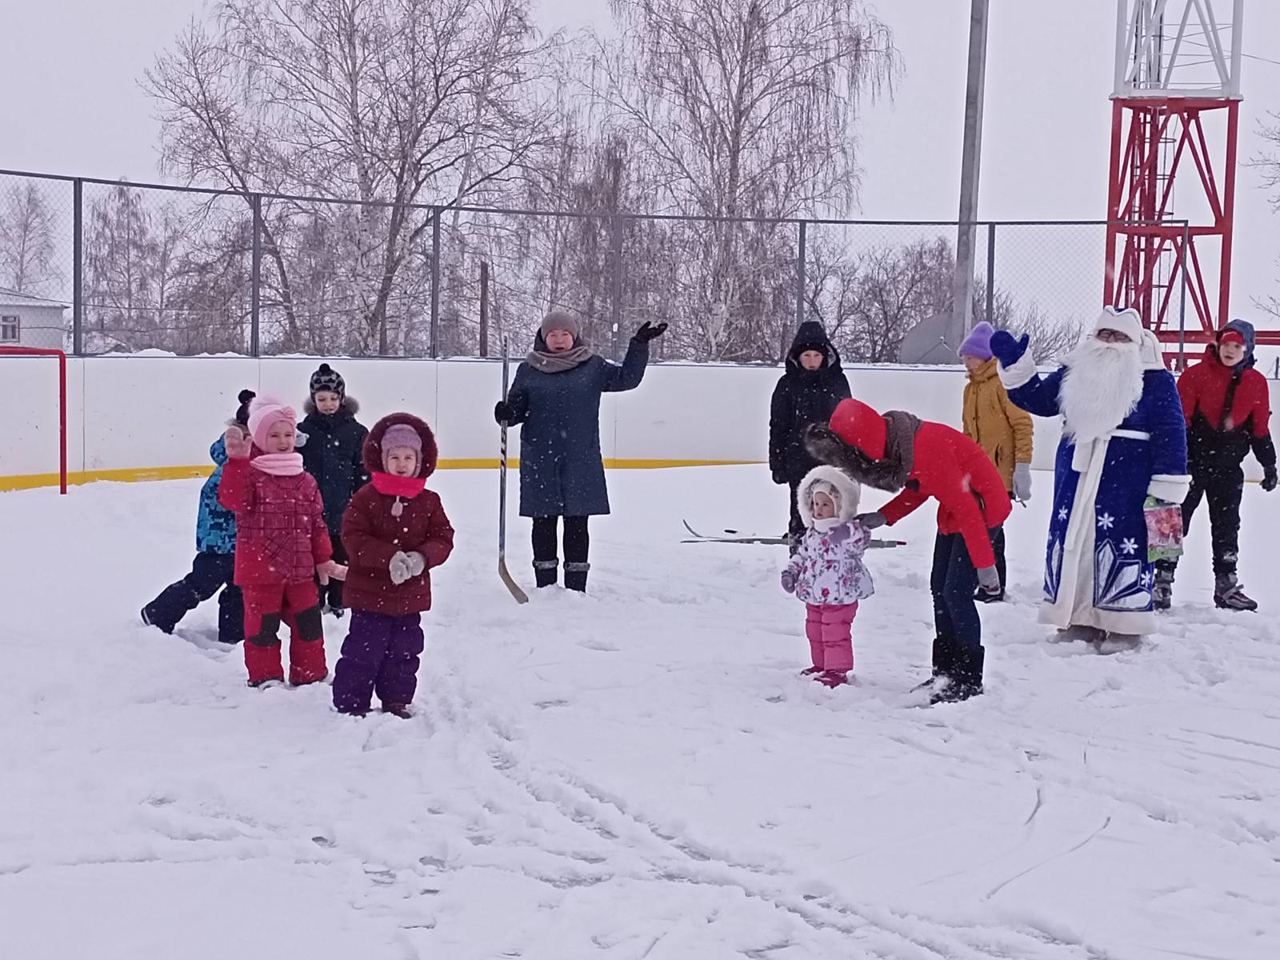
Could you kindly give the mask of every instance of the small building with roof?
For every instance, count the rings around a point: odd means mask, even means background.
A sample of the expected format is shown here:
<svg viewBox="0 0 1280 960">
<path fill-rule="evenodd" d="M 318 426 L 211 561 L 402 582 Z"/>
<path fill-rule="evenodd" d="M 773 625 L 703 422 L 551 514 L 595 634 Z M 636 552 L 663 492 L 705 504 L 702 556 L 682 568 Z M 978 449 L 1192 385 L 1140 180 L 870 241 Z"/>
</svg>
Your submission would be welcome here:
<svg viewBox="0 0 1280 960">
<path fill-rule="evenodd" d="M 15 346 L 64 349 L 66 334 L 65 314 L 70 305 L 54 300 L 39 297 L 0 287 L 0 347 L 11 347 Z"/>
</svg>

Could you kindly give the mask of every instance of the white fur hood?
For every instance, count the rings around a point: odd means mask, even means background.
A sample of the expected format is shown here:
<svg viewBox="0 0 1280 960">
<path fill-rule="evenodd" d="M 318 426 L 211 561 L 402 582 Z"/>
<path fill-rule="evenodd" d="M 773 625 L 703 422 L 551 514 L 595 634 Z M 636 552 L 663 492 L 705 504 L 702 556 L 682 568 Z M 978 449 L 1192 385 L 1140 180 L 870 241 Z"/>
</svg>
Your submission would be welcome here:
<svg viewBox="0 0 1280 960">
<path fill-rule="evenodd" d="M 860 500 L 860 484 L 839 468 L 829 465 L 819 465 L 806 474 L 797 488 L 797 509 L 807 528 L 811 528 L 813 524 L 811 501 L 811 493 L 814 485 L 820 482 L 828 484 L 835 489 L 839 501 L 837 515 L 838 520 L 843 523 L 852 520 L 858 512 Z"/>
</svg>

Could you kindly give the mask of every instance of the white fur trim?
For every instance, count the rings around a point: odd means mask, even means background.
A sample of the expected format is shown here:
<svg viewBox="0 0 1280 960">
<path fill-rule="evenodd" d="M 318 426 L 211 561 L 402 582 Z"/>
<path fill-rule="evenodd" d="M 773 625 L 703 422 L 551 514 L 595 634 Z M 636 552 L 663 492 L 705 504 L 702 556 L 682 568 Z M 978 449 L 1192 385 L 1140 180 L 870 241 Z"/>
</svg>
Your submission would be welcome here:
<svg viewBox="0 0 1280 960">
<path fill-rule="evenodd" d="M 1129 308 L 1118 310 L 1112 306 L 1105 306 L 1102 311 L 1095 325 L 1095 331 L 1105 329 L 1123 333 L 1133 342 L 1141 344 L 1144 338 L 1144 330 L 1140 316 L 1135 309 Z"/>
<path fill-rule="evenodd" d="M 1148 495 L 1170 503 L 1181 504 L 1189 493 L 1192 478 L 1188 475 L 1153 475 L 1148 486 Z"/>
<path fill-rule="evenodd" d="M 1037 368 L 1029 346 L 1027 350 L 1012 366 L 1007 368 L 998 361 L 997 365 L 999 376 L 1006 390 L 1016 389 L 1023 386 L 1032 380 L 1037 374 Z"/>
<path fill-rule="evenodd" d="M 839 494 L 840 503 L 837 519 L 841 522 L 847 522 L 857 514 L 860 500 L 860 485 L 846 473 L 838 468 L 830 465 L 819 465 L 810 471 L 802 480 L 797 489 L 797 509 L 807 528 L 812 528 L 814 524 L 811 502 L 812 487 L 819 482 L 830 484 Z"/>
</svg>

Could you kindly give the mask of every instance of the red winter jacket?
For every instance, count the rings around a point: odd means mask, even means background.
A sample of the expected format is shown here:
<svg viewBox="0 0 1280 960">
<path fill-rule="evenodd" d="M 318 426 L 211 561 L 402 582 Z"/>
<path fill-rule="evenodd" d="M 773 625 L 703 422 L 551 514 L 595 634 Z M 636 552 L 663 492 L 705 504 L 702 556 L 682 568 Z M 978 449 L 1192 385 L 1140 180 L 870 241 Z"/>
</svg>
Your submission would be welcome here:
<svg viewBox="0 0 1280 960">
<path fill-rule="evenodd" d="M 332 559 L 332 546 L 324 519 L 323 504 L 315 479 L 305 471 L 293 476 L 273 476 L 253 468 L 248 458 L 231 458 L 224 466 L 218 493 L 219 502 L 228 509 L 235 511 L 237 527 L 234 580 L 237 585 L 299 583 L 313 579 L 316 566 Z"/>
<path fill-rule="evenodd" d="M 1269 388 L 1265 377 L 1250 365 L 1239 368 L 1228 367 L 1220 361 L 1212 345 L 1206 349 L 1205 358 L 1185 371 L 1178 380 L 1178 389 L 1188 426 L 1188 459 L 1192 473 L 1239 465 L 1251 447 L 1262 466 L 1275 465 L 1276 458 L 1269 432 L 1270 406 Z"/>
<path fill-rule="evenodd" d="M 374 478 L 353 496 L 344 514 L 341 538 L 349 557 L 349 570 L 344 589 L 344 600 L 348 607 L 394 617 L 430 610 L 432 601 L 430 570 L 444 563 L 453 550 L 454 531 L 435 492 L 421 488 L 421 482 L 435 470 L 437 454 L 433 433 L 423 421 L 406 413 L 395 413 L 377 422 L 364 444 L 364 466 Z M 389 477 L 383 471 L 381 441 L 387 429 L 395 423 L 414 427 L 422 441 L 423 453 L 417 484 L 412 479 Z M 397 586 L 391 582 L 389 567 L 392 556 L 400 551 L 422 553 L 428 570 Z M 405 485 L 420 491 L 397 497 L 393 491 Z M 392 513 L 398 499 L 402 508 L 399 517 Z"/>
<path fill-rule="evenodd" d="M 996 564 L 988 530 L 1002 524 L 1011 513 L 1011 502 L 1000 473 L 980 446 L 961 432 L 940 423 L 923 421 L 915 434 L 912 463 L 906 487 L 880 510 L 891 526 L 932 498 L 938 500 L 937 528 L 941 534 L 963 534 L 971 560 L 977 569 Z M 861 419 L 875 412 L 857 401 L 843 401 L 833 416 L 829 426 L 849 443 L 862 447 L 870 433 Z M 880 449 L 863 451 L 877 458 L 884 456 L 884 429 L 877 424 L 873 432 Z"/>
</svg>

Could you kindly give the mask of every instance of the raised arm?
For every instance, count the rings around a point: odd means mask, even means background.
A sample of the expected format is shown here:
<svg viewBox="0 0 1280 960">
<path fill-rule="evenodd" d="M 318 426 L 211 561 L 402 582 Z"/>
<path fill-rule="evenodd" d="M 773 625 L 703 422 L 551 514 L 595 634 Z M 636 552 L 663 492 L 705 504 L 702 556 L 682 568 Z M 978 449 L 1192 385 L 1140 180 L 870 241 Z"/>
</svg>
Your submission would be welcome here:
<svg viewBox="0 0 1280 960">
<path fill-rule="evenodd" d="M 1018 407 L 1034 415 L 1048 417 L 1057 416 L 1060 412 L 1058 402 L 1064 367 L 1045 378 L 1040 376 L 1029 348 L 1029 336 L 1025 334 L 1017 341 L 1008 331 L 996 331 L 991 340 L 991 350 L 998 360 L 998 372 L 1011 401 Z"/>
</svg>

